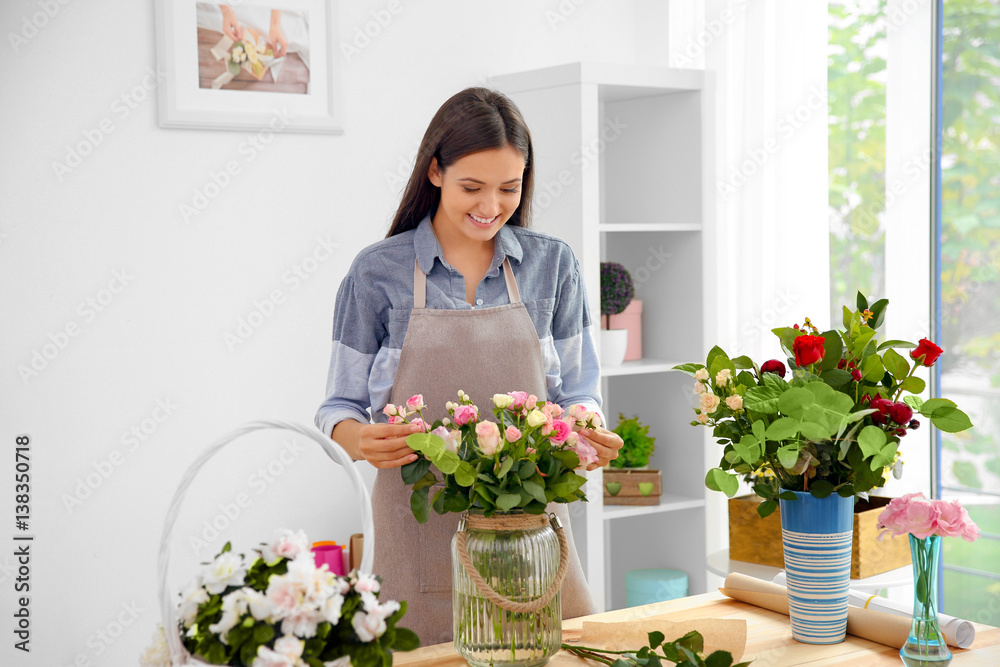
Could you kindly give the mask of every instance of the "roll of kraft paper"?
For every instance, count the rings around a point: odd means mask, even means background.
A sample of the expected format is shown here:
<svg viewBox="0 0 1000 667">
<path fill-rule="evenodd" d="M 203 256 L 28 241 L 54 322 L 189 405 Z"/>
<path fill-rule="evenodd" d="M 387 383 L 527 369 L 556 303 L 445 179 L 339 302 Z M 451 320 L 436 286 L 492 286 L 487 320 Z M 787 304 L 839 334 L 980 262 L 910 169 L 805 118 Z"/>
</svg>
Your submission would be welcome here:
<svg viewBox="0 0 1000 667">
<path fill-rule="evenodd" d="M 947 644 L 959 648 L 966 649 L 972 646 L 976 634 L 975 627 L 970 621 L 939 613 L 938 618 Z M 861 591 L 849 590 L 849 604 L 858 607 L 892 613 L 912 619 L 912 608 L 901 602 L 896 602 L 877 596 L 873 596 Z M 784 570 L 774 577 L 773 583 L 784 586 L 786 580 Z"/>
<path fill-rule="evenodd" d="M 848 610 L 847 633 L 897 649 L 902 647 L 907 640 L 911 623 L 909 619 L 894 614 L 849 606 Z M 727 576 L 724 586 L 720 592 L 728 597 L 773 611 L 788 615 L 787 589 L 772 582 L 737 573 L 732 573 Z"/>
</svg>

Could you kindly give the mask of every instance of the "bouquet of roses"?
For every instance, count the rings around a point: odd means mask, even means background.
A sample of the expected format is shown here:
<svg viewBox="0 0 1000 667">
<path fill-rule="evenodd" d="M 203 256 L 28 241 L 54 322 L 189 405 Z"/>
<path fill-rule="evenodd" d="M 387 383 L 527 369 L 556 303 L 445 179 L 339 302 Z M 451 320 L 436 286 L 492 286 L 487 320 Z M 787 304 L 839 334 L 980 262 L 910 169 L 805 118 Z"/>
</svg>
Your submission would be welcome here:
<svg viewBox="0 0 1000 667">
<path fill-rule="evenodd" d="M 355 570 L 345 577 L 330 572 L 326 564 L 317 568 L 306 534 L 283 529 L 249 557 L 232 552 L 229 542 L 187 587 L 178 601 L 179 627 L 184 647 L 199 659 L 211 664 L 251 667 L 355 667 L 391 665 L 391 650 L 412 650 L 420 645 L 415 632 L 396 626 L 406 610 L 406 602 L 378 601 L 382 578 Z M 140 659 L 144 667 L 170 667 L 171 663 L 164 630 L 161 625 L 153 642 Z"/>
<path fill-rule="evenodd" d="M 427 522 L 429 505 L 439 514 L 481 508 L 487 517 L 519 509 L 530 514 L 543 514 L 548 503 L 586 500 L 582 487 L 586 480 L 574 470 L 598 460 L 596 449 L 578 431 L 601 428 L 600 416 L 580 405 L 572 405 L 566 411 L 557 404 L 538 400 L 537 396 L 518 391 L 492 396 L 494 421 L 483 418 L 467 394 L 459 390 L 459 402 L 447 402 L 448 417 L 427 425 L 423 417 L 423 395 L 414 395 L 403 405 L 386 405 L 383 411 L 391 423 L 419 424 L 425 431 L 407 436 L 406 443 L 418 453 L 418 459 L 400 468 L 403 482 L 412 487 L 411 510 L 419 523 Z M 432 500 L 429 495 L 430 489 L 442 482 Z M 440 481 L 432 465 L 443 475 Z"/>
<path fill-rule="evenodd" d="M 947 398 L 920 399 L 926 382 L 914 374 L 919 368 L 933 366 L 943 350 L 926 338 L 917 344 L 899 340 L 877 341 L 877 328 L 882 324 L 888 302 L 885 298 L 872 304 L 859 292 L 857 310 L 843 309 L 843 329 L 820 333 L 806 318 L 804 326 L 773 329 L 788 357 L 791 377 L 786 381 L 786 364 L 774 358 L 759 366 L 746 356 L 731 358 L 719 347 L 712 348 L 704 364 L 685 364 L 674 367 L 693 376 L 699 400 L 694 425 L 708 426 L 725 450 L 719 467 L 709 470 L 705 485 L 733 497 L 742 477 L 764 501 L 757 509 L 765 517 L 777 507 L 777 498 L 795 499 L 794 491 L 806 491 L 817 497 L 862 495 L 885 483 L 891 471 L 900 474 L 899 449 L 902 437 L 919 426 L 918 413 L 944 432 L 959 432 L 972 427 L 969 417 Z M 908 359 L 896 350 L 911 348 Z"/>
</svg>

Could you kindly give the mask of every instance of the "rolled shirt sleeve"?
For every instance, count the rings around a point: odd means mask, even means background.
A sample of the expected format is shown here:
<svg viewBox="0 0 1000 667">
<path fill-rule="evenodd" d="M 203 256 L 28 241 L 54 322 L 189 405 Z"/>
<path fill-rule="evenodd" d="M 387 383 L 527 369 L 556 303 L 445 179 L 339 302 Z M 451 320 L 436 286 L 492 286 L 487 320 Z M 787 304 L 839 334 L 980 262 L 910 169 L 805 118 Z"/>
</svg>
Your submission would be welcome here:
<svg viewBox="0 0 1000 667">
<path fill-rule="evenodd" d="M 328 373 L 326 397 L 317 410 L 314 421 L 319 429 L 329 435 L 337 423 L 346 419 L 353 419 L 363 423 L 369 423 L 370 396 L 369 391 L 369 379 L 374 361 L 385 335 L 385 327 L 373 306 L 373 301 L 370 294 L 364 294 L 352 267 L 339 288 L 335 306 L 331 360 Z"/>
</svg>

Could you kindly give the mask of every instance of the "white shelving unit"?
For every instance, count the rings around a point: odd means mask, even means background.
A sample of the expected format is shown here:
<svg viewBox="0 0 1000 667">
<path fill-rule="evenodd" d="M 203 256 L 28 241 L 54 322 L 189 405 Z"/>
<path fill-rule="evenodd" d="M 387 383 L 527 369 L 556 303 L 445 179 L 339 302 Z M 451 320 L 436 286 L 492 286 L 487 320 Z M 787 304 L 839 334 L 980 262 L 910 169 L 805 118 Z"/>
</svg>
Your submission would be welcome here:
<svg viewBox="0 0 1000 667">
<path fill-rule="evenodd" d="M 590 472 L 587 490 L 589 502 L 572 509 L 574 532 L 591 588 L 600 609 L 624 608 L 624 573 L 630 569 L 660 567 L 687 571 L 691 594 L 705 591 L 705 433 L 688 425 L 693 417 L 690 377 L 670 370 L 676 364 L 703 358 L 708 329 L 711 278 L 705 235 L 713 223 L 706 214 L 711 155 L 703 128 L 704 72 L 581 62 L 494 77 L 497 87 L 511 97 L 525 116 L 535 148 L 534 227 L 569 241 L 581 262 L 595 324 L 600 315 L 599 262 L 616 261 L 628 267 L 636 283 L 636 298 L 644 300 L 643 327 L 644 359 L 603 369 L 602 387 L 609 426 L 616 426 L 619 412 L 640 417 L 657 441 L 650 467 L 662 470 L 664 494 L 657 506 L 603 506 L 603 472 Z"/>
</svg>

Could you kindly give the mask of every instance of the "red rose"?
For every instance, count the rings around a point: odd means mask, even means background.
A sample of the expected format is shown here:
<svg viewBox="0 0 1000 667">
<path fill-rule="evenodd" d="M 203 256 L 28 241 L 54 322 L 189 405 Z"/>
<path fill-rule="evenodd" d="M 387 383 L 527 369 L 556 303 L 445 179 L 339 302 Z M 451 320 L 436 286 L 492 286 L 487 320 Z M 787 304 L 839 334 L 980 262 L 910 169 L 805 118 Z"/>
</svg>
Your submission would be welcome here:
<svg viewBox="0 0 1000 667">
<path fill-rule="evenodd" d="M 888 406 L 888 414 L 895 423 L 900 424 L 908 424 L 913 416 L 913 411 L 907 404 L 900 402 L 893 403 Z"/>
<path fill-rule="evenodd" d="M 807 366 L 820 361 L 823 359 L 825 339 L 821 336 L 806 335 L 804 334 L 795 338 L 793 342 L 793 351 L 796 364 L 801 367 Z"/>
<path fill-rule="evenodd" d="M 786 367 L 780 360 L 772 359 L 761 365 L 760 369 L 762 373 L 773 373 L 783 378 L 786 372 Z"/>
<path fill-rule="evenodd" d="M 943 351 L 940 347 L 928 339 L 922 338 L 919 342 L 918 347 L 910 352 L 910 357 L 925 366 L 929 367 L 934 364 Z"/>
</svg>

